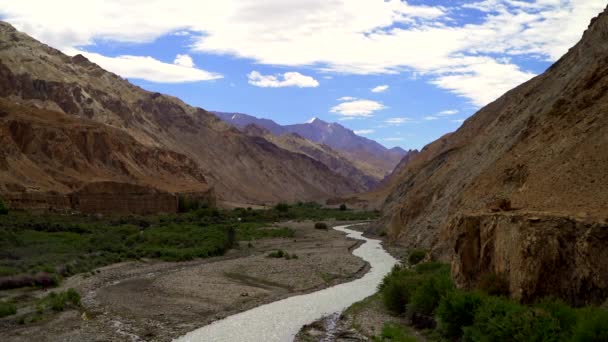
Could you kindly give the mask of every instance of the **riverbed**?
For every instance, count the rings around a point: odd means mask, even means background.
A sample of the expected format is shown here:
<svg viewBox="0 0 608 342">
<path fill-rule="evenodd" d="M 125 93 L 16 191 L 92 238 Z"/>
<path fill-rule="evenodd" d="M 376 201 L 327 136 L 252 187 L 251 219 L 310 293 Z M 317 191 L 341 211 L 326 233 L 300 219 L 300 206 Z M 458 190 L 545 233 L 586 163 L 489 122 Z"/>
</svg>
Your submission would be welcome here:
<svg viewBox="0 0 608 342">
<path fill-rule="evenodd" d="M 361 278 L 347 283 L 341 284 L 308 294 L 291 297 L 233 315 L 191 332 L 177 339 L 176 342 L 196 342 L 200 341 L 229 342 L 247 341 L 282 342 L 292 341 L 302 326 L 323 317 L 342 311 L 352 304 L 368 297 L 376 292 L 378 286 L 384 277 L 398 261 L 384 250 L 380 240 L 371 239 L 363 237 L 363 233 L 349 229 L 349 225 L 334 227 L 334 229 L 347 234 L 349 238 L 364 240 L 363 244 L 353 251 L 354 255 L 369 263 L 371 270 Z"/>
</svg>

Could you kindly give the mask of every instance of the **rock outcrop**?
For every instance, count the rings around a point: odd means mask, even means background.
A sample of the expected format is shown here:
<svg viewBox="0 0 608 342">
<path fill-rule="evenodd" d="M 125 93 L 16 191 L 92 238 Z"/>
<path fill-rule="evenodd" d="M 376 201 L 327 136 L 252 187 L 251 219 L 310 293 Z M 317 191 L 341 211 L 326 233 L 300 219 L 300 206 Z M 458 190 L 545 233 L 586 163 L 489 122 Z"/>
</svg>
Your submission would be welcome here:
<svg viewBox="0 0 608 342">
<path fill-rule="evenodd" d="M 608 226 L 606 222 L 586 222 L 578 218 L 556 216 L 551 214 L 537 213 L 511 212 L 456 216 L 448 226 L 448 238 L 454 247 L 454 255 L 452 267 L 457 285 L 467 288 L 474 288 L 484 276 L 491 274 L 507 281 L 511 295 L 525 302 L 531 302 L 542 297 L 561 297 L 577 305 L 589 304 L 603 301 L 608 295 Z"/>
<path fill-rule="evenodd" d="M 72 209 L 82 213 L 130 214 L 133 213 L 137 214 L 174 213 L 178 211 L 178 196 L 157 189 L 131 184 L 108 182 L 97 182 L 88 184 L 79 190 L 74 192 L 69 195 Z"/>
<path fill-rule="evenodd" d="M 525 299 L 549 293 L 561 295 L 566 298 L 586 298 L 584 291 L 592 291 L 598 299 L 605 294 L 606 284 L 600 273 L 605 271 L 606 259 L 601 249 L 608 249 L 604 238 L 593 240 L 603 248 L 594 248 L 584 235 L 590 228 L 595 237 L 606 233 L 603 223 L 608 214 L 608 116 L 608 9 L 592 22 L 579 43 L 543 74 L 510 91 L 466 120 L 460 129 L 426 146 L 405 168 L 394 184 L 385 202 L 382 224 L 386 225 L 389 236 L 407 245 L 432 249 L 435 256 L 447 260 L 453 259 L 455 277 L 463 284 L 471 284 L 480 272 L 487 270 L 501 271 L 508 266 L 509 283 L 515 294 Z M 563 255 L 579 260 L 552 269 L 554 278 L 567 279 L 576 278 L 579 283 L 570 287 L 559 285 L 546 289 L 535 265 L 549 265 L 558 260 L 556 255 Z M 497 228 L 483 228 L 480 243 L 493 241 L 478 252 L 470 251 L 476 238 L 461 238 L 480 214 L 496 213 L 481 221 L 498 220 Z M 529 231 L 539 243 L 530 252 L 538 259 L 524 258 L 521 245 L 529 242 L 525 233 Z M 537 222 L 528 226 L 526 213 L 542 212 Z M 553 241 L 561 241 L 559 236 L 575 240 L 560 245 Z M 598 226 L 581 226 L 577 221 L 594 222 Z M 454 217 L 465 217 L 460 225 L 453 223 Z M 530 278 L 517 278 L 530 272 Z M 563 217 L 573 217 L 571 222 Z M 595 259 L 603 264 L 593 264 Z M 509 203 L 502 206 L 495 203 Z"/>
</svg>

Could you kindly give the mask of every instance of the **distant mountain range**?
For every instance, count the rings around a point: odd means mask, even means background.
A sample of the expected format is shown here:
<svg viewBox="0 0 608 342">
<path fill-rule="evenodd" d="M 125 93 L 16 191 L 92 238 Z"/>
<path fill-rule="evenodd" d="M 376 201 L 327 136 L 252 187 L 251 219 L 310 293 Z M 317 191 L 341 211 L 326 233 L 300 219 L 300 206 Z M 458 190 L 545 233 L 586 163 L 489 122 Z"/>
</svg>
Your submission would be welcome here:
<svg viewBox="0 0 608 342">
<path fill-rule="evenodd" d="M 329 123 L 317 118 L 313 119 L 306 123 L 289 125 L 281 125 L 271 120 L 240 113 L 228 113 L 214 111 L 213 113 L 226 122 L 242 130 L 251 124 L 266 129 L 271 135 L 278 136 L 289 134 L 294 134 L 318 144 L 326 145 L 341 154 L 341 156 L 348 160 L 358 169 L 366 175 L 379 182 L 392 172 L 397 164 L 412 151 L 406 151 L 399 147 L 388 149 L 375 141 L 358 135 L 351 130 L 337 123 Z"/>
</svg>

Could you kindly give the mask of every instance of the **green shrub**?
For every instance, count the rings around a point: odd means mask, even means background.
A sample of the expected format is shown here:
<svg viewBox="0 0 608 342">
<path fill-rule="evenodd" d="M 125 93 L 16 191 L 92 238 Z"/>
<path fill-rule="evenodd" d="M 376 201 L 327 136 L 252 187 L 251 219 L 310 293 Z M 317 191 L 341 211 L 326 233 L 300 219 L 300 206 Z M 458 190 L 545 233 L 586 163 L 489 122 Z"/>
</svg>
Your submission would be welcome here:
<svg viewBox="0 0 608 342">
<path fill-rule="evenodd" d="M 440 329 L 443 336 L 452 339 L 457 339 L 461 337 L 463 333 L 463 328 L 472 325 L 474 321 L 474 317 L 477 310 L 482 303 L 483 297 L 479 294 L 474 292 L 452 291 L 442 298 L 437 309 L 437 316 L 440 322 Z"/>
<path fill-rule="evenodd" d="M 279 203 L 275 206 L 275 210 L 277 210 L 279 212 L 284 213 L 288 212 L 290 207 L 289 206 L 287 203 Z"/>
<path fill-rule="evenodd" d="M 346 204 L 342 204 L 339 206 L 339 210 L 342 211 L 346 211 L 347 209 L 347 208 Z"/>
<path fill-rule="evenodd" d="M 8 208 L 7 208 L 1 198 L 0 200 L 0 215 L 7 215 L 8 213 Z"/>
<path fill-rule="evenodd" d="M 55 311 L 63 311 L 66 307 L 70 305 L 75 306 L 80 306 L 80 296 L 76 290 L 71 288 L 66 291 L 57 293 L 53 292 L 43 299 L 41 304 Z"/>
<path fill-rule="evenodd" d="M 475 314 L 474 323 L 470 326 L 464 328 L 464 341 L 563 341 L 563 333 L 558 320 L 543 310 L 535 310 L 507 299 L 494 297 L 487 297 L 482 303 Z"/>
<path fill-rule="evenodd" d="M 416 249 L 412 251 L 411 251 L 408 256 L 408 261 L 410 265 L 415 265 L 422 261 L 426 256 L 426 251 L 421 249 Z"/>
<path fill-rule="evenodd" d="M 408 311 L 412 313 L 417 313 L 427 315 L 432 315 L 437 307 L 442 298 L 455 289 L 451 280 L 449 272 L 444 269 L 439 269 L 434 273 L 423 276 L 420 284 L 415 289 L 411 297 L 411 303 Z"/>
<path fill-rule="evenodd" d="M 599 308 L 586 308 L 580 310 L 578 317 L 578 321 L 575 327 L 574 327 L 571 341 L 576 342 L 591 342 L 608 341 L 608 310 Z"/>
<path fill-rule="evenodd" d="M 314 229 L 328 230 L 328 225 L 326 223 L 322 222 L 317 222 L 318 223 L 315 223 L 314 227 L 316 228 Z"/>
<path fill-rule="evenodd" d="M 563 331 L 572 331 L 577 323 L 577 311 L 564 302 L 558 299 L 558 300 L 547 298 L 541 301 L 534 306 L 537 308 L 543 310 L 558 320 Z M 608 320 L 606 323 L 608 324 Z"/>
<path fill-rule="evenodd" d="M 477 288 L 481 291 L 490 295 L 497 296 L 503 296 L 508 297 L 510 292 L 508 283 L 505 277 L 494 273 L 486 273 L 481 276 L 477 285 Z"/>
<path fill-rule="evenodd" d="M 406 328 L 395 324 L 385 324 L 383 328 L 382 333 L 379 337 L 374 337 L 373 342 L 416 342 L 417 340 L 415 337 L 411 336 Z"/>
<path fill-rule="evenodd" d="M 280 249 L 269 253 L 267 256 L 267 257 L 272 258 L 282 258 L 289 254 L 287 254 L 287 253 Z"/>
<path fill-rule="evenodd" d="M 450 272 L 450 266 L 447 264 L 445 264 L 437 262 L 427 262 L 420 264 L 416 265 L 415 270 L 418 273 L 425 273 L 446 272 Z"/>
<path fill-rule="evenodd" d="M 416 289 L 419 287 L 423 280 L 417 275 L 409 270 L 401 269 L 397 269 L 385 277 L 382 284 L 380 286 L 381 290 L 380 291 L 384 305 L 391 311 L 397 314 L 401 314 L 405 313 L 407 304 L 409 304 Z"/>
<path fill-rule="evenodd" d="M 16 314 L 17 310 L 16 306 L 12 303 L 2 302 L 0 302 L 0 318 L 6 317 L 9 316 Z"/>
</svg>

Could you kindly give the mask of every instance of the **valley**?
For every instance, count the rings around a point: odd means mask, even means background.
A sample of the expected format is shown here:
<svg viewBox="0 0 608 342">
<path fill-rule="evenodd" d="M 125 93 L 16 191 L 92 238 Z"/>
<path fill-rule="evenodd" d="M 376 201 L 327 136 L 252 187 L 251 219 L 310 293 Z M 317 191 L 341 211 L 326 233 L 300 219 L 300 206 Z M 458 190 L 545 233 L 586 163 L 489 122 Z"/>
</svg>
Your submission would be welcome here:
<svg viewBox="0 0 608 342">
<path fill-rule="evenodd" d="M 55 6 L 0 4 L 0 341 L 363 342 L 608 341 L 608 9 L 602 0 L 417 2 L 403 0 L 322 2 L 230 1 L 214 6 L 193 1 L 133 3 L 91 1 L 90 10 L 60 2 Z"/>
</svg>

